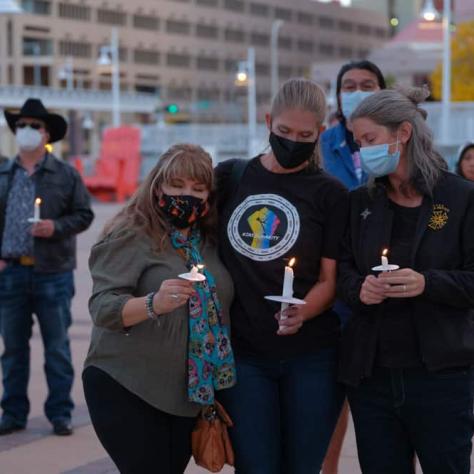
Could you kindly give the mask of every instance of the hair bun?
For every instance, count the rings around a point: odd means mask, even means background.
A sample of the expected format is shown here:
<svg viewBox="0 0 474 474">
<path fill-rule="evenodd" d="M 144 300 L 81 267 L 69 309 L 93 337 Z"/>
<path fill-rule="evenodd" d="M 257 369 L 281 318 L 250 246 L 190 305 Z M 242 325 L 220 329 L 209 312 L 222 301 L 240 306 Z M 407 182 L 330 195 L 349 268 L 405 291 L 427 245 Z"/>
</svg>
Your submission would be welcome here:
<svg viewBox="0 0 474 474">
<path fill-rule="evenodd" d="M 402 94 L 408 98 L 417 108 L 421 115 L 426 119 L 428 114 L 425 109 L 419 108 L 419 104 L 425 101 L 431 94 L 429 88 L 426 84 L 421 87 L 398 87 L 397 90 Z"/>
</svg>

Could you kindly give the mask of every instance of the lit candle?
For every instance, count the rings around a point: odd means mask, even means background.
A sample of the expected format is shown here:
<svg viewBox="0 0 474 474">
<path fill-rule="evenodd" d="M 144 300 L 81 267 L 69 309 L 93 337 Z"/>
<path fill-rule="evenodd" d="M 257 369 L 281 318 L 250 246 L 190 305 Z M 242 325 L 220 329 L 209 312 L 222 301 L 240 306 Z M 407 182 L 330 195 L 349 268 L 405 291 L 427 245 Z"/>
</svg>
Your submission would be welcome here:
<svg viewBox="0 0 474 474">
<path fill-rule="evenodd" d="M 191 269 L 190 274 L 191 278 L 196 277 L 198 274 L 198 267 L 193 265 Z"/>
<path fill-rule="evenodd" d="M 387 256 L 388 252 L 388 249 L 384 249 L 382 253 L 381 259 L 381 263 L 382 267 L 389 269 L 388 268 L 389 263 L 388 260 Z"/>
<path fill-rule="evenodd" d="M 295 258 L 292 258 L 289 263 L 288 266 L 285 266 L 284 276 L 283 289 L 283 296 L 286 297 L 293 297 L 293 287 L 294 275 L 293 268 L 292 268 L 295 262 Z"/>
<path fill-rule="evenodd" d="M 42 201 L 39 197 L 35 199 L 34 208 L 34 221 L 39 221 L 40 219 L 40 206 Z"/>
</svg>

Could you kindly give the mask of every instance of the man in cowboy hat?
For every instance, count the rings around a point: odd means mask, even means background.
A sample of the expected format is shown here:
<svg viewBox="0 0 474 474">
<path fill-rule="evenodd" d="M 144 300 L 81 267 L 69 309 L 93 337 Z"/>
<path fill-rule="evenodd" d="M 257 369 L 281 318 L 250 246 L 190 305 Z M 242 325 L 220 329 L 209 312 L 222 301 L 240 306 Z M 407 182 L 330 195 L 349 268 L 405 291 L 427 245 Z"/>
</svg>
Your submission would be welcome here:
<svg viewBox="0 0 474 474">
<path fill-rule="evenodd" d="M 0 422 L 0 436 L 25 428 L 29 411 L 29 402 L 27 394 L 30 358 L 29 340 L 31 336 L 34 312 L 38 321 L 45 350 L 45 371 L 49 393 L 44 406 L 45 413 L 57 435 L 72 435 L 71 416 L 73 405 L 70 393 L 73 381 L 73 372 L 68 334 L 71 321 L 70 305 L 74 293 L 73 272 L 75 265 L 75 236 L 89 227 L 93 219 L 89 195 L 78 173 L 69 165 L 46 151 L 46 144 L 61 140 L 67 132 L 67 123 L 60 115 L 49 113 L 39 99 L 28 99 L 17 114 L 5 110 L 5 117 L 10 129 L 15 136 L 19 151 L 16 157 L 0 164 L 0 332 L 4 345 L 1 361 L 3 376 L 2 416 Z"/>
</svg>

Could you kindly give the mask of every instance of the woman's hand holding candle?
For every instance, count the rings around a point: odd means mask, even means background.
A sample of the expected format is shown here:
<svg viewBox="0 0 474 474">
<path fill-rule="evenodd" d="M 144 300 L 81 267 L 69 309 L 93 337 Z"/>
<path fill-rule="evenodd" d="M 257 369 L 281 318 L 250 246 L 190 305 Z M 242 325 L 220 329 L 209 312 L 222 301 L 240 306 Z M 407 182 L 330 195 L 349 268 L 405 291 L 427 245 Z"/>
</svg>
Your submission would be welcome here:
<svg viewBox="0 0 474 474">
<path fill-rule="evenodd" d="M 275 317 L 279 323 L 279 328 L 277 332 L 278 335 L 283 336 L 291 335 L 296 334 L 303 325 L 306 319 L 305 312 L 305 305 L 295 305 L 287 307 L 284 311 L 282 315 L 282 311 L 278 312 Z"/>
<path fill-rule="evenodd" d="M 377 277 L 373 275 L 368 275 L 365 279 L 361 287 L 359 295 L 360 300 L 363 304 L 370 305 L 379 304 L 383 302 L 387 297 L 386 292 L 390 287 L 388 283 Z"/>
<path fill-rule="evenodd" d="M 425 279 L 424 275 L 409 268 L 405 268 L 394 272 L 380 274 L 378 280 L 386 286 L 384 293 L 386 297 L 395 298 L 409 298 L 418 296 L 424 292 L 425 286 Z"/>
</svg>

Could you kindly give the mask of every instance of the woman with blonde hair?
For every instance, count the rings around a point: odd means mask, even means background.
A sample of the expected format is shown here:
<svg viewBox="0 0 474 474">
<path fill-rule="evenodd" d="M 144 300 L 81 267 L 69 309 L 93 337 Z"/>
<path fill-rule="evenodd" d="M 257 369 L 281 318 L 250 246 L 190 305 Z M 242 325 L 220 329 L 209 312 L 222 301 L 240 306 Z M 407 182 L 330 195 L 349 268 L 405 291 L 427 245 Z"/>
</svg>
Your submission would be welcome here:
<svg viewBox="0 0 474 474">
<path fill-rule="evenodd" d="M 474 422 L 473 412 L 474 310 L 474 184 L 448 172 L 446 164 L 433 146 L 432 135 L 425 121 L 426 114 L 418 105 L 430 92 L 414 88 L 405 92 L 387 90 L 374 93 L 357 107 L 351 117 L 354 135 L 360 146 L 361 165 L 370 177 L 368 186 L 352 191 L 350 202 L 350 225 L 339 265 L 338 287 L 343 300 L 353 308 L 353 315 L 344 330 L 341 347 L 340 378 L 347 386 L 348 397 L 354 421 L 360 465 L 364 474 L 414 474 L 413 458 L 415 453 L 425 474 L 469 474 Z M 388 250 L 389 263 L 401 268 L 391 272 L 385 264 L 378 268 L 384 248 Z"/>
<path fill-rule="evenodd" d="M 236 294 L 231 313 L 232 339 L 236 360 L 238 382 L 235 387 L 222 393 L 220 398 L 235 423 L 230 432 L 236 456 L 236 474 L 273 474 L 281 472 L 303 474 L 319 472 L 332 433 L 340 411 L 343 394 L 336 382 L 337 346 L 339 335 L 339 320 L 331 308 L 335 296 L 336 274 L 339 241 L 346 223 L 347 193 L 341 184 L 320 169 L 317 146 L 326 110 L 325 96 L 318 84 L 306 79 L 292 79 L 283 84 L 273 101 L 271 111 L 266 117 L 269 136 L 270 150 L 243 164 L 235 160 L 222 163 L 217 167 L 218 191 L 220 202 L 220 246 L 222 258 L 234 281 Z M 282 295 L 283 273 L 291 274 L 291 270 L 284 268 L 295 257 L 293 295 L 305 301 L 305 305 L 292 305 L 282 313 L 279 304 L 264 298 L 269 295 Z"/>
<path fill-rule="evenodd" d="M 131 200 L 105 228 L 102 236 L 92 249 L 89 263 L 93 281 L 93 289 L 89 307 L 94 324 L 91 343 L 83 374 L 84 389 L 93 425 L 101 442 L 121 473 L 146 473 L 179 474 L 184 472 L 191 455 L 191 434 L 196 417 L 202 406 L 213 403 L 215 391 L 232 386 L 235 382 L 234 361 L 227 330 L 229 306 L 233 295 L 233 286 L 229 275 L 218 258 L 215 243 L 215 216 L 212 160 L 200 146 L 176 145 L 164 153 Z M 202 272 L 206 278 L 202 283 L 192 283 L 177 276 L 205 264 Z"/>
</svg>

